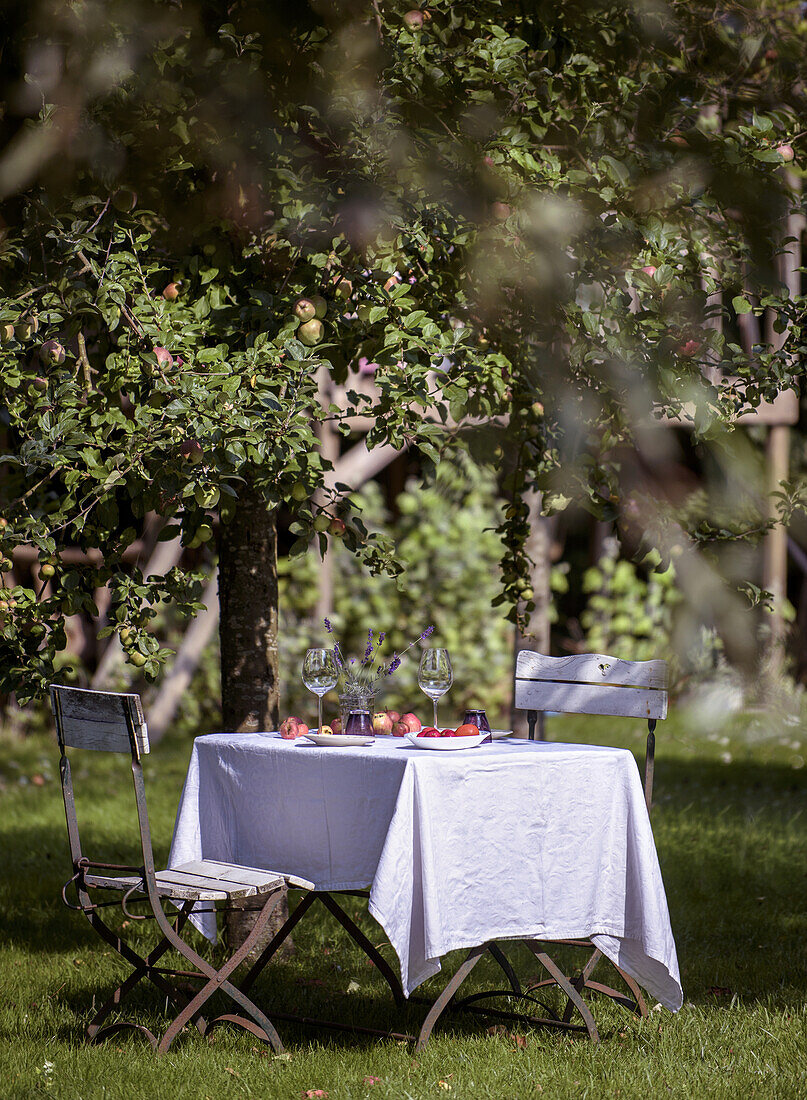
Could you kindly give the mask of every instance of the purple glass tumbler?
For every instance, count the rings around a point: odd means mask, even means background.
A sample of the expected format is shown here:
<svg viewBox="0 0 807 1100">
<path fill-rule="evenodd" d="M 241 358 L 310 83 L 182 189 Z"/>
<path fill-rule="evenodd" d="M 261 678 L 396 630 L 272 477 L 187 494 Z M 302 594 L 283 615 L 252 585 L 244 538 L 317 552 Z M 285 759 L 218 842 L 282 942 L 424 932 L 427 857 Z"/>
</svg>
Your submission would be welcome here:
<svg viewBox="0 0 807 1100">
<path fill-rule="evenodd" d="M 463 724 L 472 724 L 476 725 L 480 733 L 486 733 L 487 735 L 481 743 L 481 744 L 492 742 L 491 729 L 484 709 L 470 710 L 470 709 L 465 712 Z"/>
<path fill-rule="evenodd" d="M 344 732 L 346 735 L 357 736 L 373 736 L 374 732 L 369 712 L 365 710 L 360 711 L 351 711 L 348 716 Z"/>
</svg>

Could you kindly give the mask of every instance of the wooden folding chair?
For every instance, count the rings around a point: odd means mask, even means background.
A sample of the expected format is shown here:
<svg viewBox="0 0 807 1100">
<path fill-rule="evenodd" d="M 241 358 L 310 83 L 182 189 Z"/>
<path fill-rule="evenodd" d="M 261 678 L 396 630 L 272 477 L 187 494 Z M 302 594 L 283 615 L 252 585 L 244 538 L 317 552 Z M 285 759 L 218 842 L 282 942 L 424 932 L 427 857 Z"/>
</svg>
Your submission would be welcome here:
<svg viewBox="0 0 807 1100">
<path fill-rule="evenodd" d="M 73 874 L 61 893 L 66 906 L 82 911 L 99 936 L 134 968 L 95 1015 L 86 1030 L 90 1040 L 98 1042 L 123 1029 L 133 1029 L 146 1036 L 157 1053 L 164 1053 L 185 1025 L 192 1022 L 203 1035 L 216 1024 L 227 1021 L 245 1029 L 280 1052 L 284 1048 L 272 1023 L 244 992 L 231 982 L 229 977 L 250 952 L 287 889 L 283 876 L 275 872 L 206 860 L 155 870 L 141 759 L 149 750 L 148 734 L 139 695 L 98 692 L 54 685 L 49 689 L 61 753 L 60 770 Z M 80 840 L 70 766 L 66 751 L 68 747 L 130 754 L 142 856 L 141 866 L 126 866 L 94 861 L 85 856 Z M 246 897 L 260 894 L 264 901 L 254 927 L 242 945 L 218 968 L 203 959 L 180 934 L 195 905 Z M 150 981 L 173 1005 L 177 1013 L 161 1039 L 142 1024 L 123 1020 L 101 1025 L 144 977 Z M 99 909 L 119 904 L 129 920 L 155 919 L 163 938 L 143 957 L 99 916 Z M 247 1015 L 226 1013 L 209 1022 L 202 1014 L 203 1006 L 219 989 Z M 155 965 L 173 947 L 197 969 L 182 972 Z M 202 988 L 194 995 L 185 993 L 172 979 L 202 980 Z M 172 923 L 163 908 L 166 899 L 180 910 Z M 96 890 L 120 895 L 111 901 L 96 901 Z M 145 903 L 149 911 L 146 915 L 131 913 L 130 904 Z M 67 891 L 73 885 L 79 904 L 68 902 Z"/>
<path fill-rule="evenodd" d="M 627 661 L 601 654 L 587 654 L 564 657 L 553 657 L 524 650 L 517 655 L 515 683 L 515 707 L 527 711 L 529 738 L 534 739 L 539 712 L 575 713 L 640 718 L 648 722 L 644 769 L 644 791 L 648 813 L 651 808 L 654 776 L 655 728 L 658 720 L 666 718 L 668 701 L 666 664 L 663 660 Z M 613 963 L 614 968 L 630 992 L 630 996 L 593 979 L 593 974 L 603 954 L 587 939 L 551 941 L 590 949 L 591 954 L 581 971 L 568 981 L 578 992 L 587 989 L 604 994 L 640 1016 L 646 1016 L 648 1011 L 642 993 L 634 979 Z M 530 984 L 528 992 L 553 983 L 552 978 Z M 570 1019 L 575 1006 L 569 999 L 563 1019 Z"/>
</svg>

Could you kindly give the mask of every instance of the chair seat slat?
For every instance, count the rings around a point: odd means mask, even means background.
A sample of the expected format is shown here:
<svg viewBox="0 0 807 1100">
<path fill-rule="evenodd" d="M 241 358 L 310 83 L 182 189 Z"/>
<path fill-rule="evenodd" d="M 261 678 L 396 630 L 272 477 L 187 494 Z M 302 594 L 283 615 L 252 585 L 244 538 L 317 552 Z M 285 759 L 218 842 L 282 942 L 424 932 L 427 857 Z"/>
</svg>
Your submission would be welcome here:
<svg viewBox="0 0 807 1100">
<path fill-rule="evenodd" d="M 181 871 L 187 874 L 195 874 L 207 879 L 242 885 L 250 885 L 259 888 L 263 887 L 267 880 L 272 880 L 278 876 L 276 872 L 213 860 L 201 860 L 188 862 L 169 869 Z"/>
<path fill-rule="evenodd" d="M 179 869 L 167 869 L 156 874 L 158 893 L 164 897 L 206 900 L 224 900 L 228 898 L 240 898 L 253 896 L 257 893 L 264 893 L 283 885 L 283 877 L 272 872 L 263 871 L 255 883 L 231 882 L 222 877 L 213 877 L 198 875 Z M 145 894 L 145 889 L 142 878 L 138 876 L 113 876 L 92 874 L 85 877 L 86 884 L 91 887 L 121 890 L 126 891 L 136 887 Z M 234 872 L 240 870 L 234 866 Z"/>
</svg>

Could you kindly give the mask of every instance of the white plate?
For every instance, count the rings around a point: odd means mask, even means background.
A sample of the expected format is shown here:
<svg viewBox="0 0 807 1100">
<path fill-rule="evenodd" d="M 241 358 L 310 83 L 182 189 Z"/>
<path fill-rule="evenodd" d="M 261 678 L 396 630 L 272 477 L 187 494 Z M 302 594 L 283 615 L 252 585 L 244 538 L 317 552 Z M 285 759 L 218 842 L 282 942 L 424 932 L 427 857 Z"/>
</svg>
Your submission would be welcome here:
<svg viewBox="0 0 807 1100">
<path fill-rule="evenodd" d="M 493 740 L 504 739 L 513 736 L 513 730 L 504 730 L 492 729 L 491 732 L 491 736 Z"/>
<path fill-rule="evenodd" d="M 370 745 L 374 743 L 374 738 L 361 735 L 357 736 L 342 734 L 319 734 L 315 732 L 310 732 L 303 737 L 321 747 L 351 747 Z"/>
<path fill-rule="evenodd" d="M 439 750 L 455 750 L 478 747 L 488 734 L 482 733 L 476 735 L 464 737 L 421 737 L 411 732 L 406 735 L 408 741 L 416 748 Z"/>
</svg>

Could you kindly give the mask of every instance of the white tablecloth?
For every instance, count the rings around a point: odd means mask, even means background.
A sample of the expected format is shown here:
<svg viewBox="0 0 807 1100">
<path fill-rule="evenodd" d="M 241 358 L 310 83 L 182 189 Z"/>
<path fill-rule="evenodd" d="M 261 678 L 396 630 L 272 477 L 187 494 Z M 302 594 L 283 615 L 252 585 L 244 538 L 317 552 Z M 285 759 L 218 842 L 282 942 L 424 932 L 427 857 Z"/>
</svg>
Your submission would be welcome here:
<svg viewBox="0 0 807 1100">
<path fill-rule="evenodd" d="M 673 1012 L 683 1004 L 678 965 L 663 884 L 638 770 L 630 751 L 602 747 L 506 741 L 454 752 L 420 751 L 401 739 L 381 738 L 364 748 L 324 748 L 265 734 L 214 734 L 195 741 L 172 842 L 171 864 L 209 857 L 301 876 L 324 890 L 370 888 L 370 912 L 385 930 L 399 958 L 406 995 L 439 969 L 442 954 L 494 939 L 587 937 Z M 202 928 L 213 939 L 215 925 Z"/>
</svg>

